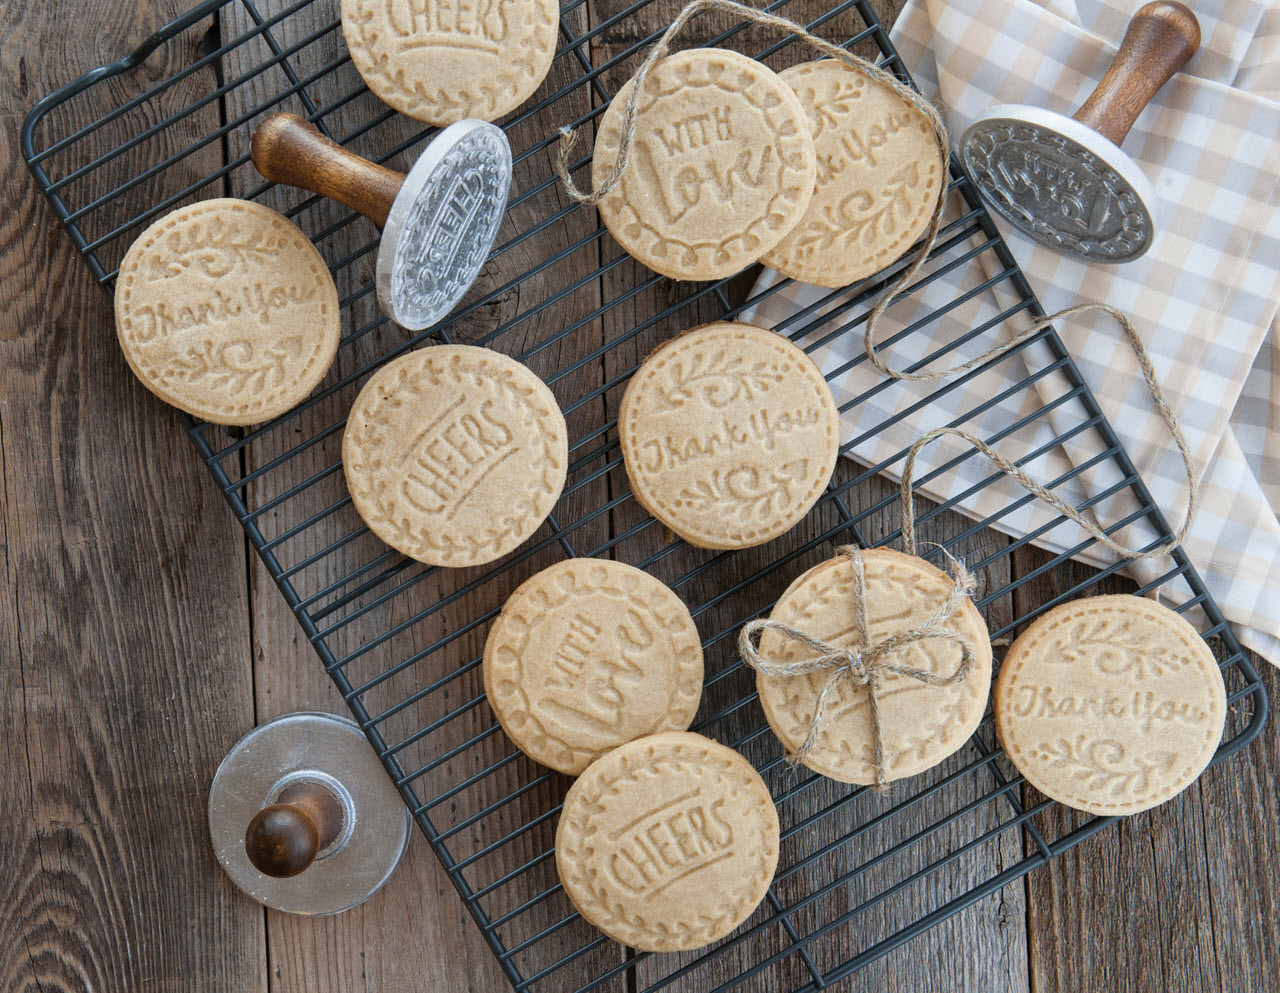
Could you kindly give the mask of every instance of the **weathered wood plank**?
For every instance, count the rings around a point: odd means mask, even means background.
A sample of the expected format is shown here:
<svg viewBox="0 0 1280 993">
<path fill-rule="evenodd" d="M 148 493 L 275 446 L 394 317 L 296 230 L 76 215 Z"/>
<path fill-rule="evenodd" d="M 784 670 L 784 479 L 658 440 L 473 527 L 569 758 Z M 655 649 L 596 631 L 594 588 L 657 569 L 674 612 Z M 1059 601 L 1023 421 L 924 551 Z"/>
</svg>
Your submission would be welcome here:
<svg viewBox="0 0 1280 993">
<path fill-rule="evenodd" d="M 1277 894 L 1274 854 L 1279 848 L 1275 791 L 1259 785 L 1273 780 L 1276 767 L 1275 735 L 1265 732 L 1248 752 L 1218 766 L 1172 801 L 1128 819 L 1075 847 L 1027 877 L 1032 988 L 1045 993 L 1065 993 L 1083 988 L 1143 993 L 1168 990 L 1221 990 L 1268 989 L 1277 975 L 1274 918 Z M 1071 563 L 1031 580 L 1017 592 L 1020 613 L 1050 600 L 1091 576 L 1095 570 Z M 1036 824 L 1055 839 L 1088 818 L 1062 808 Z M 1015 564 L 1018 575 L 1026 575 L 1051 557 L 1039 549 L 1019 550 Z M 1122 578 L 1108 578 L 1087 589 L 1087 595 L 1131 591 L 1135 584 Z M 1271 685 L 1275 685 L 1274 669 L 1257 659 Z M 1039 802 L 1040 795 L 1027 787 L 1027 803 Z M 1236 825 L 1233 831 L 1224 830 L 1224 818 Z"/>
<path fill-rule="evenodd" d="M 27 174 L 16 139 L 23 114 L 36 99 L 88 69 L 118 57 L 186 6 L 181 2 L 91 2 L 0 6 L 0 117 L 7 138 L 0 153 L 7 198 L 0 229 L 0 278 L 6 288 L 0 323 L 0 597 L 0 744 L 6 756 L 0 786 L 0 986 L 9 990 L 184 990 L 197 978 L 208 989 L 265 990 L 265 945 L 260 913 L 234 890 L 210 852 L 205 810 L 208 785 L 217 763 L 252 719 L 244 552 L 239 530 L 185 437 L 176 414 L 135 382 L 115 344 L 110 307 Z M 198 57 L 204 24 L 132 72 L 55 113 L 52 130 L 64 135 Z M 215 105 L 67 189 L 76 206 L 88 202 L 218 124 Z M 49 165 L 58 176 L 214 88 L 214 74 L 198 73 Z M 167 197 L 222 161 L 217 145 L 195 154 L 148 186 L 146 196 Z M 142 201 L 129 202 L 85 219 L 88 230 L 108 231 Z M 132 238 L 131 232 L 103 251 L 117 259 Z"/>
</svg>

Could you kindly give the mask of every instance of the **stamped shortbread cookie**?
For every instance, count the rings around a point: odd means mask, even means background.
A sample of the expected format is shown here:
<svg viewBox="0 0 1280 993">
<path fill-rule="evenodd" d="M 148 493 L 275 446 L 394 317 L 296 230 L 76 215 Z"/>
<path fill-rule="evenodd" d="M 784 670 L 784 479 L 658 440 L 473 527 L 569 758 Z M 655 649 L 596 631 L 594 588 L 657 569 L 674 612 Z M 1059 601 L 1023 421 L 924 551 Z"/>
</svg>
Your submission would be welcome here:
<svg viewBox="0 0 1280 993">
<path fill-rule="evenodd" d="M 680 537 L 703 548 L 740 548 L 761 544 L 783 533 L 800 521 L 820 496 L 834 469 L 839 446 L 839 415 L 830 390 L 817 367 L 800 348 L 774 332 L 739 323 L 719 322 L 690 330 L 655 350 L 630 380 L 621 403 L 618 427 L 627 474 L 638 502 Z"/>
<path fill-rule="evenodd" d="M 508 736 L 531 758 L 564 773 L 578 775 L 593 761 L 619 745 L 654 732 L 687 729 L 697 709 L 703 681 L 703 657 L 697 629 L 686 606 L 672 590 L 643 571 L 624 563 L 579 557 L 553 565 L 530 578 L 513 593 L 490 630 L 484 650 L 483 673 L 487 698 Z"/>
<path fill-rule="evenodd" d="M 816 169 L 812 138 L 798 97 L 770 69 L 734 51 L 697 48 L 666 57 L 655 65 L 644 84 L 628 166 L 619 185 L 599 203 L 600 216 L 617 241 L 636 259 L 663 275 L 684 280 L 715 280 L 742 270 L 775 245 L 802 217 L 813 193 Z M 593 158 L 593 184 L 599 187 L 617 160 L 625 108 L 634 80 L 618 91 L 600 122 Z"/>
<path fill-rule="evenodd" d="M 934 127 L 919 109 L 883 83 L 837 60 L 825 60 L 788 68 L 779 75 L 798 95 L 812 130 L 817 160 L 817 185 L 804 217 L 761 261 L 785 275 L 822 287 L 839 288 L 883 269 L 900 257 L 925 230 L 936 206 L 942 185 L 942 157 Z"/>
<path fill-rule="evenodd" d="M 985 709 L 990 686 L 992 655 L 987 628 L 971 600 L 965 599 L 946 625 L 968 643 L 975 660 L 967 676 L 951 686 L 934 686 L 897 673 L 886 673 L 877 692 L 884 746 L 885 781 L 909 777 L 930 768 L 960 748 L 976 730 Z M 926 560 L 885 548 L 862 551 L 865 574 L 867 622 L 873 642 L 922 625 L 948 597 L 954 582 Z M 858 645 L 853 564 L 843 554 L 819 564 L 791 583 L 769 616 L 834 646 L 851 647 Z M 833 690 L 818 738 L 802 764 L 834 780 L 869 785 L 877 782 L 869 687 L 845 679 Z M 819 692 L 832 673 L 817 671 L 803 675 L 779 676 L 757 673 L 757 686 L 765 717 L 788 752 L 797 749 L 808 736 Z M 893 652 L 893 661 L 946 677 L 958 671 L 963 658 L 959 643 L 935 637 L 906 645 Z M 761 654 L 778 663 L 799 659 L 807 651 L 801 643 L 785 640 L 773 630 L 761 635 Z"/>
<path fill-rule="evenodd" d="M 412 352 L 388 363 L 370 378 L 352 406 L 343 439 L 342 454 L 347 484 L 357 511 L 375 534 L 406 555 L 429 564 L 456 567 L 479 565 L 501 557 L 534 533 L 552 509 L 563 488 L 567 467 L 567 431 L 564 418 L 549 388 L 522 363 L 491 350 L 472 346 L 439 345 Z"/>
<path fill-rule="evenodd" d="M 493 121 L 518 107 L 536 90 L 549 71 L 557 41 L 559 6 L 557 0 L 341 0 L 342 28 L 353 63 L 373 92 L 389 106 L 425 123 L 444 126 L 470 117 Z"/>
<path fill-rule="evenodd" d="M 567 792 L 556 836 L 556 865 L 566 893 L 583 917 L 614 939 L 641 950 L 670 952 L 697 949 L 729 933 L 748 917 L 764 897 L 775 872 L 779 849 L 779 823 L 773 800 L 760 775 L 742 755 L 699 734 L 666 731 L 622 745 L 588 767 Z"/>
<path fill-rule="evenodd" d="M 1210 649 L 1189 623 L 1173 611 L 1149 599 L 1128 595 L 1104 595 L 1071 602 L 1049 610 L 1016 639 L 1002 665 L 995 691 L 996 725 L 1002 744 L 1017 769 L 1042 793 L 1071 807 L 1101 815 L 1130 815 L 1168 800 L 1188 786 L 1207 767 L 1222 737 L 1227 709 L 1223 677 Z"/>
<path fill-rule="evenodd" d="M 340 334 L 340 315 L 335 284 L 320 253 L 293 223 L 269 208 L 237 199 L 214 199 L 179 208 L 148 227 L 130 247 L 120 266 L 114 297 L 117 335 L 128 364 L 143 383 L 160 398 L 198 418 L 226 425 L 252 425 L 280 416 L 305 398 L 324 376 L 336 355 Z"/>
</svg>

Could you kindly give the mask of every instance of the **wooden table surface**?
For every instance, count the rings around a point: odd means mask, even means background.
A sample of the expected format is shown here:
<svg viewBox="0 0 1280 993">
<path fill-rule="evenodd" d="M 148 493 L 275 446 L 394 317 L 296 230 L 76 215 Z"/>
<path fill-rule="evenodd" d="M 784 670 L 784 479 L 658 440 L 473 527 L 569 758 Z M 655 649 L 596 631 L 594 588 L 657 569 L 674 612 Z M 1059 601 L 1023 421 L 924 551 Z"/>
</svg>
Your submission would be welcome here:
<svg viewBox="0 0 1280 993">
<path fill-rule="evenodd" d="M 234 888 L 214 861 L 207 837 L 205 802 L 213 770 L 232 744 L 256 722 L 301 708 L 342 712 L 343 704 L 298 633 L 284 603 L 246 551 L 239 529 L 171 412 L 134 381 L 115 345 L 110 307 L 29 177 L 16 140 L 22 118 L 36 99 L 94 66 L 116 58 L 188 5 L 182 0 L 13 0 L 0 4 L 0 111 L 3 115 L 5 211 L 0 226 L 0 750 L 0 990 L 225 991 L 501 990 L 504 979 L 426 842 L 416 832 L 407 857 L 389 884 L 366 905 L 338 917 L 302 920 L 265 911 Z M 1106 993 L 1279 990 L 1280 749 L 1274 720 L 1244 755 L 1210 771 L 1175 801 L 1112 828 L 863 970 L 838 987 L 846 990 L 1101 991 Z M 1031 592 L 1042 600 L 1077 580 L 1084 569 L 1050 571 Z M 1030 549 L 1014 556 L 1013 570 L 1029 570 L 1046 557 Z M 890 23 L 900 0 L 880 0 L 878 11 Z M 1272 694 L 1280 681 L 1271 667 L 1260 665 Z M 143 68 L 151 81 L 178 63 Z"/>
</svg>

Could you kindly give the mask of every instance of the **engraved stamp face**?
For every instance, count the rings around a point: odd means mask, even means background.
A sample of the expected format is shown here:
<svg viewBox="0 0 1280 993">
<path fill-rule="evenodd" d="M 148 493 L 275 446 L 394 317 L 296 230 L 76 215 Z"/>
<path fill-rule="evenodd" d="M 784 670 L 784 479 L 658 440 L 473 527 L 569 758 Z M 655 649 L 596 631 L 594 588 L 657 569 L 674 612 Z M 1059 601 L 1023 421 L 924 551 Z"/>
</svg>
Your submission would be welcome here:
<svg viewBox="0 0 1280 993">
<path fill-rule="evenodd" d="M 925 230 L 936 205 L 942 183 L 942 163 L 937 136 L 925 115 L 882 83 L 836 60 L 826 60 L 788 68 L 779 75 L 795 91 L 806 113 L 817 155 L 817 180 L 814 195 L 802 219 L 761 261 L 788 276 L 824 287 L 842 287 L 885 268 L 903 254 Z"/>
<path fill-rule="evenodd" d="M 556 838 L 557 867 L 566 893 L 583 916 L 616 940 L 642 950 L 673 951 L 696 949 L 725 935 L 742 923 L 763 899 L 776 868 L 779 843 L 778 817 L 769 791 L 752 765 L 736 752 L 695 733 L 665 732 L 624 744 L 591 765 L 568 791 Z"/>
<path fill-rule="evenodd" d="M 410 206 L 395 247 L 391 278 L 389 311 L 397 321 L 413 329 L 427 328 L 445 317 L 472 286 L 485 261 L 504 218 L 511 175 L 511 155 L 505 136 L 497 128 L 481 125 L 463 135 L 445 153 Z"/>
<path fill-rule="evenodd" d="M 1126 595 L 1110 595 L 1083 599 L 1057 607 L 1035 621 L 1013 644 L 1002 666 L 996 690 L 996 727 L 1013 765 L 1041 792 L 1070 806 L 1098 814 L 1131 814 L 1170 799 L 1192 782 L 1209 763 L 1222 736 L 1226 713 L 1225 685 L 1213 654 L 1191 625 L 1176 613 L 1149 599 Z"/>
<path fill-rule="evenodd" d="M 639 108 L 629 165 L 618 187 L 599 204 L 600 216 L 617 241 L 635 258 L 661 274 L 677 279 L 716 280 L 742 270 L 775 245 L 803 214 L 813 191 L 816 163 L 804 113 L 794 93 L 771 70 L 736 52 L 716 49 L 695 49 L 666 57 L 651 70 Z M 629 81 L 615 96 L 601 120 L 593 157 L 593 183 L 598 186 L 616 161 L 625 107 L 634 81 Z"/>
<path fill-rule="evenodd" d="M 484 652 L 484 682 L 489 701 L 510 738 L 532 759 L 574 776 L 613 747 L 659 730 L 686 730 L 696 711 L 702 689 L 703 659 L 697 629 L 685 605 L 671 589 L 637 568 L 613 561 L 581 558 L 555 564 L 522 584 L 508 600 L 489 633 Z"/>
<path fill-rule="evenodd" d="M 987 628 L 972 602 L 966 601 L 949 625 L 968 641 L 976 660 L 967 678 L 953 686 L 930 686 L 908 677 L 888 673 L 878 691 L 887 780 L 904 778 L 929 769 L 960 748 L 974 732 L 985 709 L 990 684 L 992 656 Z M 864 551 L 867 617 L 872 638 L 876 640 L 923 624 L 951 592 L 952 580 L 925 560 L 884 548 Z M 853 602 L 853 568 L 843 555 L 820 564 L 796 580 L 780 599 L 770 616 L 834 645 L 850 648 L 859 642 Z M 831 695 L 822 733 L 802 764 L 828 777 L 843 782 L 869 784 L 876 782 L 869 689 L 844 680 Z M 820 690 L 831 673 L 817 672 L 802 676 L 780 677 L 757 673 L 757 689 L 768 722 L 787 751 L 796 749 L 806 739 Z M 948 676 L 962 664 L 959 644 L 935 639 L 911 644 L 895 652 L 894 661 Z M 805 656 L 806 649 L 767 631 L 761 639 L 761 653 L 770 660 L 793 661 Z"/>
<path fill-rule="evenodd" d="M 343 467 L 355 508 L 373 532 L 402 553 L 429 564 L 456 567 L 484 564 L 511 551 L 537 530 L 561 494 L 567 469 L 567 429 L 562 415 L 548 387 L 521 363 L 492 350 L 469 346 L 442 345 L 422 349 L 390 361 L 367 382 L 352 407 L 343 440 Z"/>
<path fill-rule="evenodd" d="M 355 66 L 374 93 L 388 105 L 422 122 L 443 126 L 469 117 L 493 121 L 524 103 L 546 77 L 555 51 L 559 13 L 557 0 L 341 0 L 342 29 Z"/>
<path fill-rule="evenodd" d="M 1051 246 L 1105 262 L 1119 262 L 1143 254 L 1154 235 L 1152 219 L 1138 192 L 1109 164 L 1067 136 L 1012 119 L 998 118 L 979 123 L 967 133 L 963 151 L 964 163 L 999 212 L 1020 230 Z"/>
<path fill-rule="evenodd" d="M 303 400 L 322 379 L 333 360 L 339 342 L 340 320 L 336 289 L 323 258 L 300 230 L 284 217 L 266 207 L 236 199 L 212 199 L 177 209 L 146 229 L 126 252 L 117 280 L 115 311 L 117 334 L 126 359 L 143 383 L 156 395 L 196 417 L 221 424 L 251 425 L 279 416 Z"/>
<path fill-rule="evenodd" d="M 664 344 L 647 359 L 629 382 L 620 408 L 619 431 L 627 474 L 637 500 L 657 518 L 690 543 L 705 548 L 737 548 L 758 545 L 789 530 L 809 511 L 829 480 L 838 453 L 839 417 L 831 392 L 818 369 L 803 351 L 779 334 L 745 324 L 721 322 L 694 329 Z"/>
</svg>

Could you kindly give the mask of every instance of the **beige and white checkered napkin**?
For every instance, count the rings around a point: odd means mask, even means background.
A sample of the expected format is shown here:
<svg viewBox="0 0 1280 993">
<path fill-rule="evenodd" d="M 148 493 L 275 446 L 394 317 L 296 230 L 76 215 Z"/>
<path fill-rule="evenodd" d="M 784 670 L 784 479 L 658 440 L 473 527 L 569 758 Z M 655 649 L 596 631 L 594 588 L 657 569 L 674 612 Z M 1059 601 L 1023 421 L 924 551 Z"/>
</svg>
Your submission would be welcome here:
<svg viewBox="0 0 1280 993">
<path fill-rule="evenodd" d="M 1198 10 L 1203 36 L 1201 51 L 1142 114 L 1123 146 L 1153 181 L 1160 200 L 1161 232 L 1144 259 L 1117 267 L 1087 265 L 1064 257 L 1001 224 L 1001 230 L 1048 313 L 1085 301 L 1105 302 L 1131 315 L 1145 341 L 1204 475 L 1201 509 L 1185 547 L 1230 623 L 1249 646 L 1280 664 L 1280 277 L 1280 11 L 1261 0 L 1226 0 L 1214 15 Z M 910 0 L 893 29 L 894 41 L 924 93 L 939 102 L 954 136 L 993 103 L 1028 103 L 1071 114 L 1095 86 L 1112 58 L 1137 0 Z M 1117 326 L 1102 315 L 1057 329 L 1166 517 L 1176 526 L 1187 504 L 1184 469 Z M 1047 348 L 1038 344 L 959 384 L 893 383 L 845 410 L 844 431 L 850 455 L 872 466 L 892 458 L 923 431 L 948 422 L 1054 361 Z M 884 352 L 901 369 L 988 320 L 996 327 L 948 355 L 949 363 L 978 354 L 1031 322 L 1025 312 L 999 323 L 997 314 L 1016 302 L 997 289 L 963 297 L 995 274 L 993 261 L 959 266 L 889 311 L 876 337 L 882 342 L 933 308 L 952 307 L 944 317 Z M 1092 510 L 1104 526 L 1122 520 L 1136 508 L 1128 495 L 1107 496 L 1123 478 L 1112 464 L 1087 466 L 1098 445 L 1082 433 L 1057 446 L 1051 440 L 1078 427 L 1062 406 L 1031 419 L 1000 439 L 999 450 L 1015 460 L 1048 446 L 1025 467 L 1040 480 L 1078 473 L 1054 490 L 1075 503 L 1093 498 Z M 842 403 L 876 389 L 880 376 L 867 362 L 849 365 L 862 351 L 860 333 L 837 336 L 813 352 Z M 1023 392 L 964 424 L 986 438 L 1004 431 L 1071 388 L 1057 373 L 1037 379 L 1035 397 Z M 827 291 L 794 283 L 766 297 L 742 319 L 781 329 L 827 296 Z M 960 496 L 993 471 L 979 458 L 970 458 L 919 487 L 937 500 Z M 959 509 L 982 520 L 1025 495 L 1013 482 L 1003 481 L 960 500 Z M 1029 501 L 995 523 L 1009 533 L 1024 534 L 1055 521 L 1053 512 Z M 1067 521 L 1038 535 L 1035 543 L 1060 551 L 1080 544 L 1084 533 Z M 925 451 L 917 478 L 965 452 L 941 441 Z M 1153 582 L 1170 564 L 1150 560 L 1125 566 L 1139 581 Z M 1131 548 L 1155 538 L 1140 521 L 1120 533 Z M 1111 555 L 1095 545 L 1078 556 L 1098 566 L 1113 563 Z M 867 436 L 869 427 L 903 410 L 910 413 L 890 429 Z M 778 276 L 766 271 L 757 289 L 776 284 Z M 1174 600 L 1190 593 L 1168 588 Z"/>
</svg>

